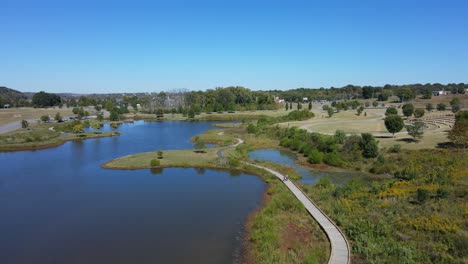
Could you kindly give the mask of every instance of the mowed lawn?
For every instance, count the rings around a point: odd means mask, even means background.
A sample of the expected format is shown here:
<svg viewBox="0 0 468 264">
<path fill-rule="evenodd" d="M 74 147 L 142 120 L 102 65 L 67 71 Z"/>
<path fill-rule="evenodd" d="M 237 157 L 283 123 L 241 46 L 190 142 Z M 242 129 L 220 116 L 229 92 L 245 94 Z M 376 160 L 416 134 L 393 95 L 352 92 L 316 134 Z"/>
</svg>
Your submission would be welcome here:
<svg viewBox="0 0 468 264">
<path fill-rule="evenodd" d="M 324 112 L 315 110 L 315 117 L 306 121 L 294 122 L 287 122 L 280 124 L 283 126 L 294 126 L 311 131 L 326 134 L 334 134 L 339 129 L 344 131 L 349 134 L 371 133 L 376 136 L 380 147 L 389 147 L 395 144 L 400 144 L 403 148 L 410 149 L 422 149 L 435 148 L 444 143 L 448 142 L 447 135 L 449 127 L 445 126 L 438 127 L 430 125 L 426 129 L 423 137 L 416 143 L 411 136 L 407 134 L 404 128 L 393 137 L 387 130 L 384 123 L 385 113 L 385 109 L 365 109 L 367 116 L 362 115 L 357 117 L 355 110 L 342 111 L 334 114 L 331 118 Z M 430 113 L 426 112 L 425 117 L 431 117 L 444 116 L 452 114 L 450 111 L 434 111 Z M 401 109 L 398 109 L 399 114 L 401 115 Z"/>
<path fill-rule="evenodd" d="M 205 149 L 205 153 L 198 153 L 193 150 L 173 150 L 163 151 L 163 159 L 158 159 L 157 154 L 157 152 L 148 152 L 126 156 L 110 161 L 104 164 L 103 167 L 117 169 L 127 169 L 150 168 L 150 163 L 152 159 L 157 159 L 160 161 L 160 167 L 187 167 L 208 166 L 216 161 L 217 157 L 216 153 L 220 148 L 213 148 L 211 149 Z"/>
</svg>

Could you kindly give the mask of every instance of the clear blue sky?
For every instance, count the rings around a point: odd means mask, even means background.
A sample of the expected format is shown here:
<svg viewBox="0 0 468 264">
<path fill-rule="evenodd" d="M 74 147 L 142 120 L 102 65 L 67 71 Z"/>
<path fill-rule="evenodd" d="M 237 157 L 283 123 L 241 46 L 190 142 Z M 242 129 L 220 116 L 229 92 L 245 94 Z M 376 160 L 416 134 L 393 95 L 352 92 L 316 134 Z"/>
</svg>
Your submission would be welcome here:
<svg viewBox="0 0 468 264">
<path fill-rule="evenodd" d="M 23 91 L 35 91 L 93 93 L 155 91 L 183 88 L 202 90 L 218 86 L 239 85 L 256 90 L 340 86 L 348 84 L 371 85 L 438 82 L 443 83 L 468 82 L 468 0 L 415 1 L 411 0 L 367 1 L 362 0 L 324 1 L 257 1 L 251 0 L 221 1 L 97 1 L 80 0 L 40 1 L 0 0 L 0 84 Z"/>
</svg>

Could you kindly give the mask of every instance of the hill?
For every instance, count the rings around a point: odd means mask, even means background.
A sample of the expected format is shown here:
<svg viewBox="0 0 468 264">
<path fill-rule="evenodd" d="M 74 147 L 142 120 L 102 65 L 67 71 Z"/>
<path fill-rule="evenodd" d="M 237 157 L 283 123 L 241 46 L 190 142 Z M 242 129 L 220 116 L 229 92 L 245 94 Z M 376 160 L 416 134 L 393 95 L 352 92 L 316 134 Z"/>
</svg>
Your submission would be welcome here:
<svg viewBox="0 0 468 264">
<path fill-rule="evenodd" d="M 2 86 L 0 86 L 0 106 L 2 106 L 2 108 L 4 104 L 10 104 L 12 105 L 18 102 L 19 101 L 28 99 L 26 97 L 23 93 L 13 89 Z"/>
</svg>

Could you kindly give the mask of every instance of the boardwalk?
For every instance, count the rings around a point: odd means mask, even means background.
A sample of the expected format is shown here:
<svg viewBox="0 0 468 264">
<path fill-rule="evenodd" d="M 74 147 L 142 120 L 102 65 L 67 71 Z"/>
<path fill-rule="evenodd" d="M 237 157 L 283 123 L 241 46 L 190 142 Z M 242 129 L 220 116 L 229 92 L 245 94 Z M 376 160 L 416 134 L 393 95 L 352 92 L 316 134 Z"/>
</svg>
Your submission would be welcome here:
<svg viewBox="0 0 468 264">
<path fill-rule="evenodd" d="M 342 233 L 336 225 L 311 201 L 291 180 L 288 180 L 283 182 L 305 207 L 307 210 L 323 229 L 328 237 L 330 241 L 331 247 L 331 253 L 329 261 L 330 264 L 346 264 L 350 262 L 349 259 L 350 254 L 348 242 Z M 263 166 L 255 164 L 249 164 L 251 165 L 265 170 L 276 176 L 283 181 L 284 175 L 278 172 Z"/>
<path fill-rule="evenodd" d="M 350 252 L 349 245 L 345 237 L 337 226 L 319 209 L 317 205 L 304 194 L 299 187 L 294 184 L 291 180 L 283 181 L 283 182 L 304 206 L 306 209 L 322 228 L 325 232 L 330 241 L 331 247 L 331 252 L 328 264 L 346 264 L 350 263 Z M 278 172 L 266 167 L 256 164 L 244 162 L 249 165 L 265 170 L 276 176 L 281 180 L 283 180 L 285 176 Z M 244 142 L 242 139 L 237 138 L 238 142 L 237 144 L 232 145 L 222 148 L 217 151 L 217 155 L 221 157 L 224 150 L 228 148 L 235 147 Z"/>
</svg>

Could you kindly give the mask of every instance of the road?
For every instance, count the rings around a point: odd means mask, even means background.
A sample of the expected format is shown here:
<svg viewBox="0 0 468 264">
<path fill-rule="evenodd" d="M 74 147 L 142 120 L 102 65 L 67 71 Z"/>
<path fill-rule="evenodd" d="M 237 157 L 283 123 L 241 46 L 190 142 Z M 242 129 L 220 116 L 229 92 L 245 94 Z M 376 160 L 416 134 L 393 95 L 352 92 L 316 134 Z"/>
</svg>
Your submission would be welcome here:
<svg viewBox="0 0 468 264">
<path fill-rule="evenodd" d="M 349 244 L 344 235 L 341 231 L 327 215 L 306 195 L 302 191 L 294 182 L 290 180 L 284 181 L 285 175 L 266 167 L 254 163 L 242 162 L 244 163 L 265 170 L 279 178 L 305 207 L 310 214 L 318 223 L 325 232 L 331 244 L 331 252 L 328 264 L 346 264 L 350 263 L 350 253 Z M 237 146 L 245 141 L 237 137 L 238 143 L 226 147 L 220 148 L 217 152 L 218 157 L 222 157 L 222 153 L 225 149 Z"/>
<path fill-rule="evenodd" d="M 21 121 L 14 121 L 16 122 L 11 122 L 0 126 L 0 134 L 2 134 L 10 132 L 18 129 L 21 128 Z M 35 123 L 38 121 L 35 119 L 27 119 L 28 123 L 33 124 L 31 123 Z"/>
</svg>

